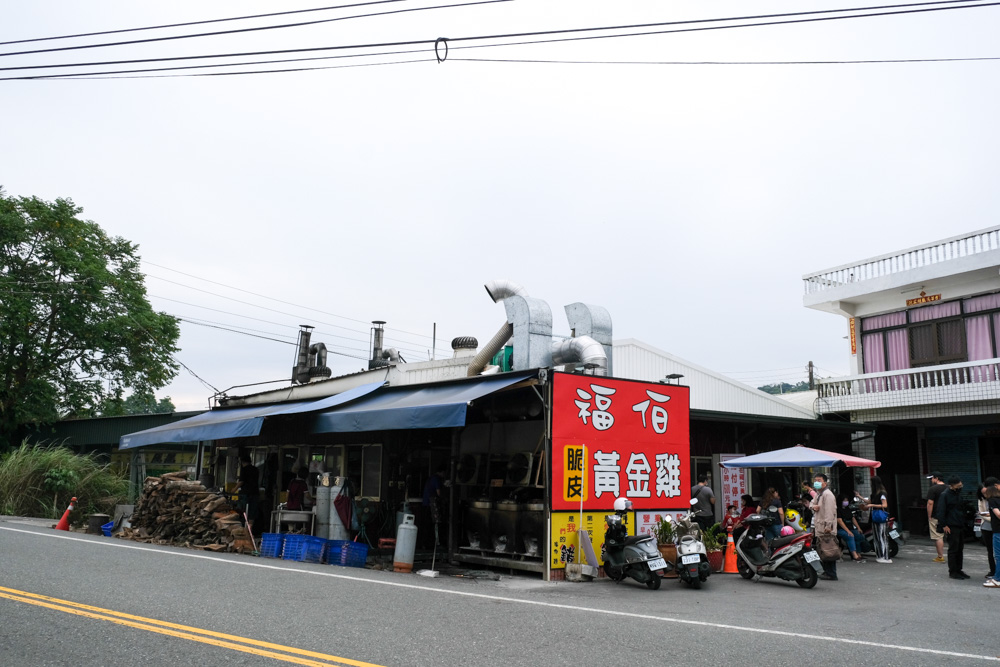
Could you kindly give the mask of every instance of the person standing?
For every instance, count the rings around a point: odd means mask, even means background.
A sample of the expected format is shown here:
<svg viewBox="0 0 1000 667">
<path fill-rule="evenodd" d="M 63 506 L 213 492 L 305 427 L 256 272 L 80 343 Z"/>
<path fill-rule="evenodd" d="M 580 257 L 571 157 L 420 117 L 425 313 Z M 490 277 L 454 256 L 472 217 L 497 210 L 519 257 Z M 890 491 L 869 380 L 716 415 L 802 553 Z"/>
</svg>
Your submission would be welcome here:
<svg viewBox="0 0 1000 667">
<path fill-rule="evenodd" d="M 893 561 L 889 558 L 888 535 L 888 522 L 887 497 L 884 485 L 879 476 L 872 476 L 871 481 L 872 492 L 866 507 L 871 511 L 871 522 L 877 563 L 889 564 Z"/>
<path fill-rule="evenodd" d="M 257 517 L 259 496 L 259 487 L 260 479 L 258 470 L 253 464 L 249 455 L 245 454 L 240 456 L 241 466 L 235 491 L 238 495 L 238 506 L 245 511 L 248 530 L 252 532 L 254 523 Z"/>
<path fill-rule="evenodd" d="M 987 549 L 989 570 L 985 577 L 989 579 L 993 577 L 997 565 L 993 550 L 993 523 L 1000 527 L 1000 522 L 996 522 L 992 522 L 986 493 L 990 487 L 994 486 L 998 481 L 996 477 L 988 477 L 977 490 L 977 495 L 979 516 L 982 518 L 981 530 L 982 540 Z"/>
<path fill-rule="evenodd" d="M 937 555 L 932 561 L 943 563 L 945 562 L 944 553 L 944 535 L 938 529 L 937 521 L 934 518 L 934 508 L 942 492 L 947 488 L 942 473 L 934 470 L 928 477 L 931 481 L 931 485 L 928 491 L 927 500 L 927 512 L 930 538 L 936 545 Z"/>
<path fill-rule="evenodd" d="M 698 476 L 698 482 L 691 490 L 692 498 L 697 501 L 694 506 L 695 514 L 694 518 L 699 525 L 703 533 L 714 524 L 714 511 L 715 497 L 713 491 L 708 485 L 708 476 L 705 472 Z"/>
<path fill-rule="evenodd" d="M 985 494 L 987 501 L 987 505 L 991 521 L 994 528 L 1000 528 L 1000 481 L 995 478 L 988 478 L 994 480 L 994 484 L 986 489 Z M 992 532 L 993 538 L 993 551 L 996 567 L 992 578 L 987 580 L 984 584 L 985 587 L 992 588 L 1000 588 L 1000 530 L 995 530 Z"/>
<path fill-rule="evenodd" d="M 957 476 L 950 476 L 947 481 L 948 488 L 941 495 L 939 501 L 940 506 L 935 514 L 941 524 L 943 533 L 948 545 L 948 558 L 949 577 L 955 579 L 969 579 L 970 577 L 962 570 L 964 546 L 963 542 L 964 514 L 962 510 L 961 491 L 963 484 L 961 479 Z"/>
<path fill-rule="evenodd" d="M 837 526 L 837 508 L 836 499 L 833 493 L 828 487 L 828 477 L 824 474 L 818 474 L 814 476 L 813 487 L 818 493 L 809 508 L 814 512 L 814 529 L 818 540 L 828 539 L 836 542 L 837 538 L 836 530 Z M 834 581 L 838 580 L 837 569 L 837 561 L 821 560 L 824 572 L 819 578 Z"/>
</svg>

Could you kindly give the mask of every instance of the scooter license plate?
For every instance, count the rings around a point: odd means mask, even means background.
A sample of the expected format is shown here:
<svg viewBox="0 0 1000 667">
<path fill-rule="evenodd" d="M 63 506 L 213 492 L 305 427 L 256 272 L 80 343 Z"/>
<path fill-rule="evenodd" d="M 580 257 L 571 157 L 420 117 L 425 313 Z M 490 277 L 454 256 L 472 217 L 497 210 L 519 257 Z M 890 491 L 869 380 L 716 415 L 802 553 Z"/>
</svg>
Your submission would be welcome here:
<svg viewBox="0 0 1000 667">
<path fill-rule="evenodd" d="M 666 561 L 662 558 L 655 559 L 647 560 L 650 570 L 654 571 L 666 568 Z"/>
<path fill-rule="evenodd" d="M 890 530 L 888 534 L 893 540 L 899 539 L 899 535 L 898 531 L 894 530 Z"/>
<path fill-rule="evenodd" d="M 820 560 L 820 557 L 818 553 L 814 551 L 808 551 L 804 553 L 804 557 L 807 563 L 812 563 Z"/>
<path fill-rule="evenodd" d="M 682 564 L 686 565 L 691 564 L 695 564 L 700 562 L 700 556 L 697 554 L 688 555 L 682 556 L 681 560 Z"/>
</svg>

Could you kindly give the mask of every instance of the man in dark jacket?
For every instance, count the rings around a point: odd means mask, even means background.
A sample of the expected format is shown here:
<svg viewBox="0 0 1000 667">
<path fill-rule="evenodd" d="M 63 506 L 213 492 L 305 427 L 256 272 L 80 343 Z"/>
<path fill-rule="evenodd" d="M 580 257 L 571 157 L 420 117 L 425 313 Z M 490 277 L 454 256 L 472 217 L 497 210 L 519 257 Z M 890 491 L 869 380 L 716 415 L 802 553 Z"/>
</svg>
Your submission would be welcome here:
<svg viewBox="0 0 1000 667">
<path fill-rule="evenodd" d="M 956 476 L 952 476 L 947 479 L 948 488 L 940 495 L 935 516 L 941 525 L 944 538 L 948 545 L 948 559 L 949 577 L 955 579 L 969 579 L 970 577 L 962 571 L 963 563 L 963 529 L 965 521 L 961 498 L 962 480 Z"/>
</svg>

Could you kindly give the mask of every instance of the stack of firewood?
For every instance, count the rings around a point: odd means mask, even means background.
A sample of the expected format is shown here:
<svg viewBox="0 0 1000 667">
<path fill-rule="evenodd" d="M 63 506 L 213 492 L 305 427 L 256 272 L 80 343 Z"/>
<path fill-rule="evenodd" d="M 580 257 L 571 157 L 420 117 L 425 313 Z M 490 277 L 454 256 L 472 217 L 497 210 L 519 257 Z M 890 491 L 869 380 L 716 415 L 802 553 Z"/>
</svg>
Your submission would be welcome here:
<svg viewBox="0 0 1000 667">
<path fill-rule="evenodd" d="M 252 542 L 239 514 L 225 496 L 207 490 L 200 482 L 188 480 L 186 470 L 157 477 L 148 477 L 130 520 L 131 525 L 116 534 L 120 538 L 161 545 L 176 545 L 214 551 L 234 551 L 242 553 L 253 549 Z"/>
</svg>

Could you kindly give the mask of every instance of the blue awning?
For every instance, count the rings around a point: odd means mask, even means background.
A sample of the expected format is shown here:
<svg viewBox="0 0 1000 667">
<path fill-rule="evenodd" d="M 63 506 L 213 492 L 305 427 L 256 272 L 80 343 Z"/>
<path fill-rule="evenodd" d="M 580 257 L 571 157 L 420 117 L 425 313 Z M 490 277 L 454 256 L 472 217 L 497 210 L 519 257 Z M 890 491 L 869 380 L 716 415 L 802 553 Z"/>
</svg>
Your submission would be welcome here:
<svg viewBox="0 0 1000 667">
<path fill-rule="evenodd" d="M 533 373 L 509 373 L 498 376 L 489 376 L 451 384 L 388 388 L 353 403 L 328 412 L 316 414 L 312 433 L 355 432 L 390 430 L 440 428 L 464 426 L 469 402 L 510 386 L 534 375 Z"/>
<path fill-rule="evenodd" d="M 180 421 L 122 436 L 119 445 L 120 450 L 132 449 L 155 444 L 193 442 L 228 438 L 251 437 L 259 435 L 264 419 L 271 416 L 295 414 L 331 408 L 365 396 L 382 386 L 384 382 L 373 382 L 354 388 L 333 396 L 311 401 L 300 401 L 275 405 L 214 410 Z"/>
</svg>

